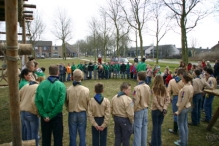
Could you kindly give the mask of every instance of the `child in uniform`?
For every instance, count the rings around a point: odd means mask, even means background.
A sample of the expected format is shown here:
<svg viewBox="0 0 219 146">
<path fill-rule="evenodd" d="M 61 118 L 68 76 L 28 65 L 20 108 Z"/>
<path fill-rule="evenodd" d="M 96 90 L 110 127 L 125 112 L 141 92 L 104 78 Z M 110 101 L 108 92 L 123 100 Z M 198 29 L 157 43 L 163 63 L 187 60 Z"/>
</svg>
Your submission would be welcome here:
<svg viewBox="0 0 219 146">
<path fill-rule="evenodd" d="M 67 89 L 67 93 L 66 106 L 69 113 L 68 122 L 69 126 L 70 142 L 70 146 L 74 146 L 78 145 L 76 143 L 77 132 L 79 133 L 80 141 L 80 146 L 85 146 L 86 144 L 86 132 L 87 116 L 86 112 L 87 112 L 89 100 L 90 100 L 89 95 L 89 89 L 86 87 L 81 85 L 81 80 L 82 80 L 84 76 L 82 71 L 78 69 L 75 69 L 74 73 L 73 71 L 73 85 L 72 85 Z"/>
<path fill-rule="evenodd" d="M 115 141 L 114 145 L 117 146 L 121 146 L 119 145 L 123 144 L 123 146 L 129 146 L 130 137 L 133 132 L 132 127 L 132 126 L 134 119 L 134 112 L 133 103 L 132 99 L 128 96 L 130 94 L 131 90 L 131 86 L 129 83 L 125 82 L 120 86 L 120 92 L 112 98 L 111 106 L 111 110 L 114 120 L 115 126 L 114 124 Z"/>
<path fill-rule="evenodd" d="M 151 145 L 154 146 L 160 146 L 162 145 L 161 136 L 161 126 L 163 122 L 164 116 L 166 115 L 168 106 L 170 102 L 170 98 L 168 93 L 167 92 L 166 87 L 163 82 L 161 75 L 157 75 L 156 77 L 155 75 L 154 83 L 152 89 L 153 100 L 151 108 L 152 110 L 152 121 L 153 125 L 151 141 Z"/>
<path fill-rule="evenodd" d="M 148 116 L 148 109 L 149 101 L 151 93 L 150 87 L 145 83 L 146 77 L 146 73 L 145 71 L 141 71 L 137 73 L 137 77 L 138 85 L 134 87 L 133 99 L 134 103 L 134 139 L 133 146 L 138 146 L 143 145 L 141 146 L 146 146 L 147 144 L 146 139 L 147 141 L 147 134 Z"/>
<path fill-rule="evenodd" d="M 110 115 L 110 103 L 108 99 L 102 96 L 103 88 L 103 84 L 101 83 L 97 83 L 95 86 L 95 91 L 96 95 L 90 101 L 88 107 L 88 113 L 89 121 L 91 122 L 92 126 L 92 145 L 95 146 L 106 146 L 107 144 L 107 126 L 109 121 Z"/>
</svg>

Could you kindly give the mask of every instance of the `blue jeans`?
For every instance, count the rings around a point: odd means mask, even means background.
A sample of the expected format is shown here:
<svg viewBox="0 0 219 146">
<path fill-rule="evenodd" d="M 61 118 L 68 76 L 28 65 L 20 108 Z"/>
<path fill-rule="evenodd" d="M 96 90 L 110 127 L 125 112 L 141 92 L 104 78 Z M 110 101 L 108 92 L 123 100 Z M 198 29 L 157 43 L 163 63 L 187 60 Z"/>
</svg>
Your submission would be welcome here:
<svg viewBox="0 0 219 146">
<path fill-rule="evenodd" d="M 178 127 L 180 139 L 180 143 L 179 141 L 180 146 L 187 146 L 188 144 L 188 132 L 189 134 L 188 127 L 188 113 L 190 109 L 191 108 L 185 108 L 185 110 L 184 108 L 178 116 Z"/>
<path fill-rule="evenodd" d="M 66 81 L 65 80 L 65 78 L 64 74 L 60 74 L 59 76 L 59 80 L 62 82 Z"/>
<path fill-rule="evenodd" d="M 70 81 L 71 77 L 71 73 L 68 73 L 67 80 L 68 81 Z"/>
<path fill-rule="evenodd" d="M 178 107 L 176 106 L 178 99 L 178 95 L 174 95 L 172 101 L 172 108 L 173 114 L 178 110 Z M 177 116 L 173 115 L 173 117 L 174 122 L 177 122 Z"/>
<path fill-rule="evenodd" d="M 90 79 L 92 79 L 92 71 L 88 71 L 89 80 Z"/>
<path fill-rule="evenodd" d="M 105 70 L 105 77 L 104 75 L 105 79 L 107 79 L 109 78 L 109 70 Z"/>
<path fill-rule="evenodd" d="M 163 113 L 159 110 L 152 110 L 152 119 L 153 127 L 152 132 L 151 145 L 154 146 L 160 146 L 162 145 L 161 136 L 161 126 L 163 122 L 164 117 Z"/>
<path fill-rule="evenodd" d="M 128 70 L 126 70 L 127 78 L 128 80 L 130 77 L 130 71 Z"/>
<path fill-rule="evenodd" d="M 116 79 L 118 75 L 119 77 L 119 71 L 116 69 L 114 69 L 114 74 L 116 77 Z"/>
<path fill-rule="evenodd" d="M 147 76 L 146 79 L 146 84 L 148 84 L 148 86 L 151 82 L 151 76 Z"/>
<path fill-rule="evenodd" d="M 107 144 L 107 127 L 102 131 L 97 130 L 93 125 L 92 128 L 92 145 L 95 146 L 106 146 Z M 100 127 L 102 125 L 104 121 L 104 117 L 96 117 L 94 118 L 96 122 Z"/>
<path fill-rule="evenodd" d="M 79 146 L 86 146 L 86 129 L 87 115 L 85 111 L 81 112 L 69 112 L 68 122 L 69 126 L 70 142 L 70 146 L 74 146 L 78 145 L 76 143 L 77 132 L 79 133 L 80 141 Z"/>
<path fill-rule="evenodd" d="M 123 145 L 124 146 L 129 146 L 130 137 L 133 132 L 132 125 L 129 119 L 127 118 L 120 117 L 114 116 L 114 127 L 115 141 L 115 145 L 113 146 L 121 146 L 122 143 Z"/>
<path fill-rule="evenodd" d="M 94 69 L 94 77 L 95 81 L 97 78 L 97 74 L 98 74 L 96 69 L 95 71 Z"/>
<path fill-rule="evenodd" d="M 124 79 L 125 79 L 125 72 L 121 71 L 121 78 Z"/>
<path fill-rule="evenodd" d="M 36 143 L 36 146 L 38 146 L 38 140 L 39 142 L 38 138 L 39 124 L 39 120 L 38 116 L 29 112 L 23 111 L 21 111 L 22 124 L 25 128 L 26 131 L 25 132 L 26 136 L 25 134 L 25 139 L 22 140 L 30 140 L 35 139 Z M 21 129 L 23 130 L 23 128 Z M 23 131 L 21 132 L 23 133 Z"/>
<path fill-rule="evenodd" d="M 214 95 L 210 94 L 209 93 L 209 97 L 205 97 L 204 106 L 205 115 L 205 119 L 206 121 L 210 121 L 212 117 L 212 103 L 214 99 Z"/>
<path fill-rule="evenodd" d="M 199 93 L 194 95 L 192 101 L 193 99 L 193 108 L 191 114 L 192 123 L 195 124 L 200 124 L 201 112 L 201 107 L 202 93 Z"/>
<path fill-rule="evenodd" d="M 146 108 L 144 109 L 143 109 L 134 113 L 134 137 L 133 146 L 147 146 L 147 131 L 148 127 L 147 129 L 148 123 L 148 109 Z"/>
</svg>

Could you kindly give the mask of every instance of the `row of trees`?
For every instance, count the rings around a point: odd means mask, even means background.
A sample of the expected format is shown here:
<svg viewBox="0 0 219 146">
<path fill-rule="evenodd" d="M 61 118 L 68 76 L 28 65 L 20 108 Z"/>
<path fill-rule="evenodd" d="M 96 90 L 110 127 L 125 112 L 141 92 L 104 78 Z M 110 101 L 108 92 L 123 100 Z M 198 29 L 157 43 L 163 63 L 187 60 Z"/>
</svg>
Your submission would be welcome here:
<svg viewBox="0 0 219 146">
<path fill-rule="evenodd" d="M 189 1 L 185 0 L 106 0 L 106 4 L 99 8 L 99 17 L 94 17 L 89 20 L 88 24 L 90 32 L 85 39 L 76 41 L 82 51 L 88 55 L 95 55 L 95 60 L 99 53 L 103 55 L 105 60 L 108 53 L 113 52 L 115 56 L 124 56 L 131 41 L 136 42 L 136 49 L 138 48 L 138 44 L 140 45 L 141 59 L 144 55 L 143 46 L 143 34 L 149 34 L 156 37 L 156 52 L 157 64 L 158 62 L 158 46 L 162 38 L 164 38 L 168 31 L 173 30 L 175 31 L 180 30 L 179 34 L 181 35 L 182 59 L 188 64 L 188 51 L 187 34 L 196 27 L 199 21 L 214 11 L 210 1 L 204 0 L 193 0 Z M 58 39 L 62 40 L 63 54 L 64 59 L 66 59 L 66 55 L 65 42 L 72 38 L 73 30 L 73 25 L 71 17 L 63 10 L 59 10 L 56 16 L 53 24 L 55 24 L 53 28 L 52 32 Z M 131 34 L 135 34 L 135 38 L 131 38 Z M 34 34 L 30 31 L 32 39 Z"/>
</svg>

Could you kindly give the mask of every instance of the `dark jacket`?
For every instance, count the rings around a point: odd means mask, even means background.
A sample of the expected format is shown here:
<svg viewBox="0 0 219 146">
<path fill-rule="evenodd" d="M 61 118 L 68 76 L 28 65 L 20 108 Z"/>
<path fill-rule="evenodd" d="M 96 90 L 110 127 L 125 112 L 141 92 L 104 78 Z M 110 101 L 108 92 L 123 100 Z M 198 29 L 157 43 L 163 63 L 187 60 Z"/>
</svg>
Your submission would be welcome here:
<svg viewBox="0 0 219 146">
<path fill-rule="evenodd" d="M 93 71 L 94 69 L 94 65 L 91 63 L 89 63 L 88 67 L 88 71 Z"/>
<path fill-rule="evenodd" d="M 126 70 L 126 65 L 125 64 L 121 64 L 120 69 L 121 72 L 125 72 Z"/>
</svg>

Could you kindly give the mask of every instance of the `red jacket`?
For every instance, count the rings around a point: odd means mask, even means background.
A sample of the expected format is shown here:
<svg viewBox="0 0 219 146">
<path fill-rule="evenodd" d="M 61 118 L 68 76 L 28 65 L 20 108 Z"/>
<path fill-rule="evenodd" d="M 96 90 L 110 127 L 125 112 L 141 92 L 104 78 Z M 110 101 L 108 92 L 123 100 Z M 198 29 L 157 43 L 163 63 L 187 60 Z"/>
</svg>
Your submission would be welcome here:
<svg viewBox="0 0 219 146">
<path fill-rule="evenodd" d="M 207 65 L 206 64 L 205 62 L 202 62 L 202 66 L 203 68 Z"/>
<path fill-rule="evenodd" d="M 172 78 L 171 74 L 168 74 L 168 75 L 165 80 L 165 83 L 168 84 L 169 84 L 169 82 Z"/>
</svg>

